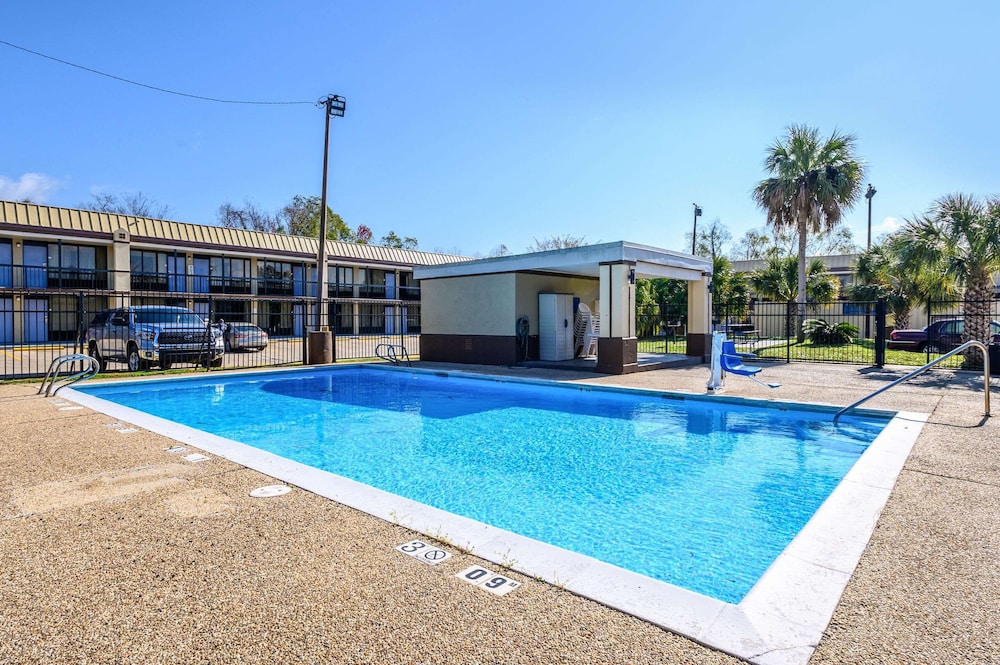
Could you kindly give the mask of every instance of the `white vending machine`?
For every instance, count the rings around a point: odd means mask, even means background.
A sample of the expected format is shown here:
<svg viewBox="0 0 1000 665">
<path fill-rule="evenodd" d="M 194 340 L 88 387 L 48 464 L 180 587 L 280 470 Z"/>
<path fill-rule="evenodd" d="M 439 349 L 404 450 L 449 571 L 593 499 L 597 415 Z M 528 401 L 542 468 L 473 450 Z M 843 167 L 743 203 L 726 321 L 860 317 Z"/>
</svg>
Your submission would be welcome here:
<svg viewBox="0 0 1000 665">
<path fill-rule="evenodd" d="M 548 361 L 572 360 L 574 356 L 574 348 L 573 295 L 561 293 L 539 293 L 539 360 Z"/>
</svg>

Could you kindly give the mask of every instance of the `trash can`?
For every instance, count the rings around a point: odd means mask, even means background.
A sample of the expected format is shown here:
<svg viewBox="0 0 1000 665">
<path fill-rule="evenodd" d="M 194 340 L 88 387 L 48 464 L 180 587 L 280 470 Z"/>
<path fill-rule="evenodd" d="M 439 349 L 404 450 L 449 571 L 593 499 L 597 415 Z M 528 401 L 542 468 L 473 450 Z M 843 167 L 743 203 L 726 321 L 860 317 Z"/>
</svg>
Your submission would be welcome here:
<svg viewBox="0 0 1000 665">
<path fill-rule="evenodd" d="M 309 365 L 329 364 L 333 362 L 333 338 L 332 331 L 309 331 L 308 336 L 307 363 Z"/>
<path fill-rule="evenodd" d="M 990 372 L 991 376 L 1000 376 L 1000 344 L 990 344 L 988 347 L 988 354 L 990 366 Z"/>
</svg>

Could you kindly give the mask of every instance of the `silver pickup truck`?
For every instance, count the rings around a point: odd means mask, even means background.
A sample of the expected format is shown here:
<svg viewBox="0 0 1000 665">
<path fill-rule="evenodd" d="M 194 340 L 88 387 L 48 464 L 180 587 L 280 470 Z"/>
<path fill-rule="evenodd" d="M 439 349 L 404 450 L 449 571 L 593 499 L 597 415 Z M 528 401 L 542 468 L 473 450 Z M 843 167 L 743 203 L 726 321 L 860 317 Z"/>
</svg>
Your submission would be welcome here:
<svg viewBox="0 0 1000 665">
<path fill-rule="evenodd" d="M 130 371 L 143 370 L 154 364 L 168 370 L 174 362 L 193 362 L 215 367 L 221 366 L 224 352 L 224 343 L 221 333 L 188 308 L 167 306 L 133 306 L 98 311 L 90 322 L 86 334 L 88 354 L 99 362 L 101 371 L 105 370 L 109 361 L 126 362 Z"/>
</svg>

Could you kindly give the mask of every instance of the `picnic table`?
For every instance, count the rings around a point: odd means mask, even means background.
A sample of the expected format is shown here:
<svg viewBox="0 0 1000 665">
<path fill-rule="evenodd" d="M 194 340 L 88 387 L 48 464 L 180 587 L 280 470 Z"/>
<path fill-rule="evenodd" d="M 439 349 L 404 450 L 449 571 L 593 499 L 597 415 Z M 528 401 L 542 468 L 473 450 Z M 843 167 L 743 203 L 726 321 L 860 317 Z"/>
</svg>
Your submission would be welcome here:
<svg viewBox="0 0 1000 665">
<path fill-rule="evenodd" d="M 722 326 L 727 337 L 733 340 L 734 342 L 747 344 L 752 349 L 760 339 L 760 331 L 754 328 L 752 323 L 747 323 L 739 324 L 729 323 Z"/>
</svg>

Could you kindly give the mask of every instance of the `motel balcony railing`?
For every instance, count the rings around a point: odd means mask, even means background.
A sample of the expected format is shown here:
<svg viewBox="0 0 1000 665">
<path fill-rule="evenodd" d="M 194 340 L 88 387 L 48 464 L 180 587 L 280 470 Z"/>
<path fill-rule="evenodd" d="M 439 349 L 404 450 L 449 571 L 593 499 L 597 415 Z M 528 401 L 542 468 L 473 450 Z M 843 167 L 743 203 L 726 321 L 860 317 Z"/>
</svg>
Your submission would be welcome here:
<svg viewBox="0 0 1000 665">
<path fill-rule="evenodd" d="M 14 264 L 0 264 L 0 288 L 59 289 L 72 289 L 103 290 L 109 288 L 109 271 L 102 269 L 88 269 L 65 267 L 34 266 Z"/>
</svg>

